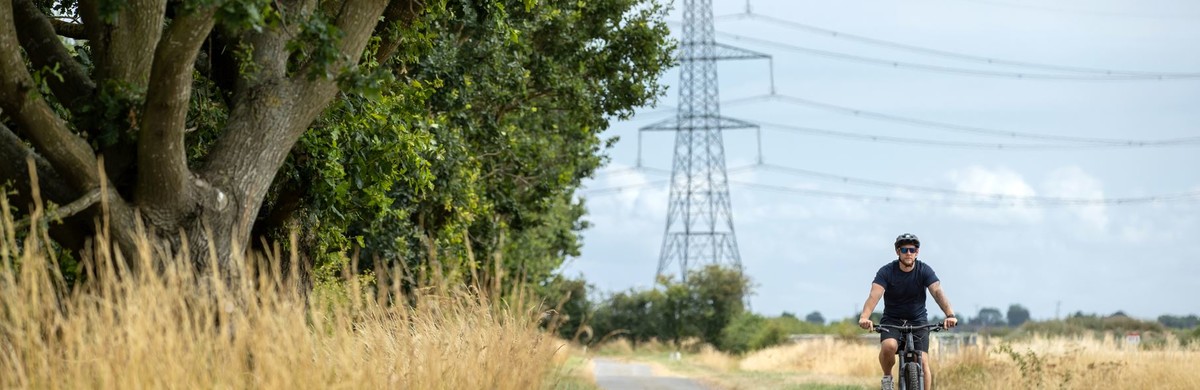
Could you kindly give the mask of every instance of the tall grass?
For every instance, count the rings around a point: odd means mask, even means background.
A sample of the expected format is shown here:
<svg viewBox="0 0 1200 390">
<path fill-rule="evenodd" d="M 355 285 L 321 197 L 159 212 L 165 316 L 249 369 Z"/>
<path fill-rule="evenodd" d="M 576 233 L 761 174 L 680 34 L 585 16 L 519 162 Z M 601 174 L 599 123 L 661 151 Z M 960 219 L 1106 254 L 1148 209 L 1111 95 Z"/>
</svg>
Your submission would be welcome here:
<svg viewBox="0 0 1200 390">
<path fill-rule="evenodd" d="M 1178 342 L 1170 341 L 1161 346 L 1150 348 L 1122 346 L 1109 334 L 1074 337 L 1056 337 L 1050 338 L 1035 336 L 1028 340 L 1000 344 L 989 348 L 944 357 L 939 382 L 947 388 L 966 389 L 1092 389 L 1103 388 L 1126 389 L 1200 389 L 1200 350 L 1194 346 L 1181 346 Z"/>
<path fill-rule="evenodd" d="M 1200 389 L 1200 347 L 1182 345 L 1173 339 L 1152 348 L 1123 346 L 1111 335 L 1091 335 L 1074 337 L 1048 337 L 1035 336 L 1014 342 L 992 341 L 990 345 L 963 348 L 955 352 L 933 352 L 934 386 L 946 389 L 1088 389 L 1106 388 L 1123 389 Z M 829 339 L 808 341 L 766 349 L 743 357 L 740 363 L 741 370 L 793 374 L 832 383 L 844 383 L 846 379 L 856 377 L 864 384 L 879 383 L 878 345 Z"/>
<path fill-rule="evenodd" d="M 399 290 L 372 292 L 367 275 L 348 275 L 345 283 L 326 285 L 307 294 L 293 282 L 299 278 L 270 272 L 244 272 L 236 277 L 195 271 L 185 255 L 168 255 L 144 239 L 138 252 L 125 259 L 101 238 L 83 261 L 88 278 L 70 289 L 63 280 L 46 233 L 36 228 L 19 236 L 5 202 L 0 223 L 0 388 L 78 388 L 101 389 L 154 388 L 277 388 L 300 389 L 377 388 L 448 389 L 536 389 L 550 387 L 556 364 L 566 358 L 562 342 L 537 330 L 535 317 L 516 307 L 505 308 L 464 289 L 437 289 L 407 294 Z M 278 264 L 279 255 L 238 259 L 241 264 Z"/>
</svg>

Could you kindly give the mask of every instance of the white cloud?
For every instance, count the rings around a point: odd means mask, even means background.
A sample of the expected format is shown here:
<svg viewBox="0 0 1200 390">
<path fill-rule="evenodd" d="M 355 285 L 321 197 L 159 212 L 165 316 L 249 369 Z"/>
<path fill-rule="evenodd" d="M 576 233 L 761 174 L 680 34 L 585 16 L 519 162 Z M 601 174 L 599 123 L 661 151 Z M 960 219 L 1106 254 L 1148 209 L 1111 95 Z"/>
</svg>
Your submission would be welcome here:
<svg viewBox="0 0 1200 390">
<path fill-rule="evenodd" d="M 1045 186 L 1047 195 L 1055 197 L 1086 199 L 1098 199 L 1104 197 L 1101 182 L 1075 165 L 1058 169 L 1050 173 Z M 1102 231 L 1106 229 L 1110 220 L 1106 207 L 1103 203 L 1083 206 L 1072 206 L 1069 211 L 1080 219 L 1083 225 L 1097 231 Z"/>
<path fill-rule="evenodd" d="M 991 169 L 975 165 L 951 171 L 948 175 L 949 179 L 955 183 L 955 190 L 982 195 L 963 198 L 978 201 L 989 201 L 994 199 L 993 195 L 1018 198 L 1036 196 L 1036 192 L 1018 172 L 1002 167 Z M 1028 201 L 1018 200 L 1002 207 L 980 207 L 965 205 L 956 205 L 949 208 L 950 213 L 963 218 L 992 223 L 1022 222 L 1029 223 L 1041 221 L 1043 216 L 1042 211 L 1031 206 Z"/>
<path fill-rule="evenodd" d="M 667 198 L 669 191 L 669 175 L 650 173 L 617 164 L 613 164 L 596 178 L 585 184 L 586 188 L 581 191 L 581 195 L 588 200 L 588 207 L 592 210 L 616 210 L 616 213 L 605 213 L 610 215 L 621 216 L 615 220 L 623 220 L 627 217 L 650 217 L 661 218 L 666 215 L 668 205 Z"/>
</svg>

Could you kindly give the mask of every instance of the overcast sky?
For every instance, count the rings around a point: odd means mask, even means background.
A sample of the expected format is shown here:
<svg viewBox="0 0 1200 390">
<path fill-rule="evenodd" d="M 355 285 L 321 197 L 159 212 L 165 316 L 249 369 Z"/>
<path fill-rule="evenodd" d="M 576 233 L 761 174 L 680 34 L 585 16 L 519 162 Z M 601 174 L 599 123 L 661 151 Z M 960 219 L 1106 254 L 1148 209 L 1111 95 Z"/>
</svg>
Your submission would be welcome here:
<svg viewBox="0 0 1200 390">
<path fill-rule="evenodd" d="M 935 268 L 956 311 L 972 317 L 981 308 L 1023 304 L 1037 320 L 1075 312 L 1110 314 L 1120 309 L 1136 317 L 1154 318 L 1162 314 L 1200 314 L 1196 290 L 1200 285 L 1200 198 L 1132 204 L 1047 205 L 1039 201 L 1009 201 L 1001 208 L 956 204 L 981 200 L 949 194 L 954 191 L 1023 197 L 1113 199 L 1200 192 L 1200 144 L 1159 147 L 1026 150 L 955 147 L 936 143 L 1063 144 L 1052 140 L 972 134 L 962 129 L 1003 130 L 1035 135 L 1150 140 L 1200 136 L 1200 78 L 1157 80 L 1036 79 L 1040 75 L 1093 78 L 1099 74 L 1026 67 L 999 66 L 872 45 L 846 38 L 846 34 L 979 57 L 1052 65 L 1157 73 L 1200 73 L 1200 2 L 1181 0 L 913 0 L 847 1 L 754 0 L 750 9 L 760 17 L 722 17 L 717 21 L 718 41 L 774 55 L 774 83 L 778 94 L 860 111 L 860 115 L 777 99 L 723 104 L 722 115 L 758 122 L 920 140 L 906 144 L 830 137 L 766 127 L 762 130 L 763 160 L 774 168 L 745 169 L 758 159 L 753 131 L 725 132 L 734 222 L 744 268 L 756 284 L 751 309 L 765 315 L 819 311 L 829 319 L 842 319 L 860 311 L 876 269 L 896 257 L 891 246 L 896 235 L 908 231 L 922 238 L 921 260 Z M 652 286 L 666 220 L 668 189 L 665 183 L 585 195 L 594 227 L 584 232 L 584 252 L 565 266 L 567 275 L 582 275 L 603 292 Z M 607 135 L 620 137 L 609 166 L 586 185 L 591 190 L 664 181 L 667 174 L 622 169 L 636 164 L 637 128 L 672 115 L 679 96 L 673 88 L 656 108 L 647 108 L 632 120 L 613 124 Z M 721 101 L 732 102 L 770 92 L 767 61 L 733 61 L 720 63 Z M 670 169 L 673 133 L 645 133 L 642 164 L 651 168 Z M 898 62 L 889 66 L 818 55 L 761 41 Z M 873 186 L 787 173 L 785 168 L 906 186 Z M 746 0 L 713 0 L 716 16 L 745 12 Z M 738 183 L 862 195 L 866 198 L 831 198 Z M 908 68 L 905 63 L 990 72 L 975 75 Z M 868 114 L 956 125 L 959 130 L 913 125 Z M 841 32 L 837 37 L 815 33 L 763 17 Z M 663 82 L 677 86 L 679 73 L 671 71 Z M 870 197 L 918 200 L 885 202 Z M 930 298 L 930 314 L 941 313 Z M 677 10 L 669 20 L 682 20 Z"/>
</svg>

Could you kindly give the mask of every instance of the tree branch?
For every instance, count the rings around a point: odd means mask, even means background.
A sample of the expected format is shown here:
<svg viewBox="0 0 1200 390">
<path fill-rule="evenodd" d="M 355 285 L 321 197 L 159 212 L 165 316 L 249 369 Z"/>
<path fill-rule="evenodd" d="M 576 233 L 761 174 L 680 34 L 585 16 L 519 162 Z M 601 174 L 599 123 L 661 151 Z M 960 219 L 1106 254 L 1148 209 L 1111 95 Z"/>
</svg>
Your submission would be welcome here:
<svg viewBox="0 0 1200 390">
<path fill-rule="evenodd" d="M 138 139 L 138 181 L 134 199 L 150 221 L 171 227 L 192 205 L 191 173 L 187 165 L 184 138 L 186 116 L 190 99 L 194 64 L 200 47 L 213 27 L 215 9 L 211 7 L 175 18 L 156 51 L 144 113 L 144 119 Z"/>
<path fill-rule="evenodd" d="M 238 220 L 235 230 L 243 233 L 242 242 L 246 242 L 250 229 L 272 180 L 288 153 L 300 136 L 330 102 L 337 90 L 336 81 L 322 78 L 310 80 L 303 71 L 285 80 L 266 80 L 256 87 L 239 92 L 238 103 L 230 114 L 226 133 L 214 146 L 206 159 L 201 176 L 211 181 L 214 186 L 233 190 L 232 198 L 238 201 Z M 369 37 L 387 4 L 387 0 L 346 0 L 335 23 L 345 33 L 339 48 L 345 60 L 331 65 L 340 70 L 348 64 L 357 64 Z M 282 28 L 269 33 L 282 34 Z"/>
<path fill-rule="evenodd" d="M 0 182 L 12 182 L 16 190 L 16 200 L 15 205 L 22 211 L 26 205 L 33 202 L 31 187 L 31 181 L 26 164 L 27 159 L 32 157 L 37 168 L 40 190 L 44 197 L 57 203 L 69 201 L 74 192 L 68 188 L 61 177 L 45 159 L 37 155 L 26 146 L 23 141 L 6 126 L 0 123 Z"/>
<path fill-rule="evenodd" d="M 32 0 L 13 0 L 14 16 L 18 33 L 18 39 L 28 55 L 30 61 L 35 69 L 47 68 L 56 69 L 58 74 L 62 75 L 62 79 L 55 77 L 46 78 L 51 89 L 60 102 L 74 113 L 79 113 L 80 105 L 92 97 L 95 87 L 82 65 L 75 61 L 61 42 L 49 18 L 39 10 Z M 79 27 L 79 32 L 82 32 L 82 25 L 73 25 Z M 53 22 L 71 24 L 54 20 Z"/>
<path fill-rule="evenodd" d="M 42 198 L 60 204 L 71 202 L 78 193 L 70 188 L 58 173 L 46 160 L 29 149 L 21 139 L 4 125 L 0 123 L 0 181 L 10 182 L 14 183 L 16 191 L 12 204 L 17 206 L 18 216 L 28 214 L 35 202 L 33 195 L 33 181 L 29 174 L 26 161 L 30 158 L 34 159 L 37 175 L 37 182 Z M 89 217 L 76 216 L 68 219 L 67 223 L 50 226 L 49 234 L 57 243 L 72 250 L 77 250 L 82 247 L 86 238 L 94 234 L 91 229 L 93 225 Z"/>
<path fill-rule="evenodd" d="M 383 15 L 384 20 L 375 27 L 375 35 L 380 36 L 382 40 L 380 48 L 376 54 L 375 60 L 380 63 L 384 63 L 393 55 L 400 45 L 400 30 L 410 27 L 412 23 L 425 7 L 424 2 L 417 0 L 391 0 Z"/>
<path fill-rule="evenodd" d="M 56 19 L 51 19 L 50 22 L 56 34 L 65 37 L 75 39 L 87 39 L 84 24 L 73 23 Z"/>
<path fill-rule="evenodd" d="M 41 221 L 54 221 L 63 219 L 74 215 L 93 206 L 100 200 L 101 192 L 99 187 L 88 192 L 83 196 L 72 202 L 47 213 L 40 218 Z M 14 229 L 19 230 L 28 227 L 33 221 L 33 215 L 15 222 Z"/>
<path fill-rule="evenodd" d="M 350 61 L 338 64 L 344 66 L 357 64 L 372 33 L 379 24 L 379 19 L 382 13 L 389 4 L 389 0 L 346 0 L 336 20 L 337 27 L 346 34 L 341 41 L 340 53 Z"/>
<path fill-rule="evenodd" d="M 17 122 L 19 130 L 23 130 L 35 146 L 77 191 L 86 191 L 99 186 L 97 163 L 90 146 L 81 138 L 73 134 L 53 111 L 37 91 L 21 56 L 16 37 L 15 25 L 12 19 L 12 1 L 0 1 L 0 107 Z"/>
<path fill-rule="evenodd" d="M 95 61 L 94 79 L 98 82 L 108 79 L 112 79 L 138 87 L 144 87 L 148 81 L 156 45 L 162 36 L 167 0 L 128 0 L 113 17 L 107 18 L 100 13 L 100 3 L 106 0 L 80 0 L 80 11 L 85 23 L 85 30 L 90 41 Z"/>
</svg>

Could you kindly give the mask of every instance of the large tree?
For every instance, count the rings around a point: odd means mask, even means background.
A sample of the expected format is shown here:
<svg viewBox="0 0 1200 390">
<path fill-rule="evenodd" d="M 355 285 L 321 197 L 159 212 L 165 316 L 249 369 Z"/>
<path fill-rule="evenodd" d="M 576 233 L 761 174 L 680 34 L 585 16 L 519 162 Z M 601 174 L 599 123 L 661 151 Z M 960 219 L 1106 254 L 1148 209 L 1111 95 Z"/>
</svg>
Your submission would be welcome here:
<svg viewBox="0 0 1200 390">
<path fill-rule="evenodd" d="M 45 160 L 41 177 L 49 200 L 65 203 L 97 190 L 106 200 L 116 241 L 127 251 L 133 251 L 135 226 L 142 225 L 177 249 L 185 238 L 199 264 L 205 262 L 211 250 L 225 270 L 234 248 L 246 246 L 254 220 L 273 178 L 296 141 L 332 100 L 340 87 L 336 76 L 353 70 L 377 24 L 392 25 L 419 10 L 419 2 L 397 0 L 381 22 L 388 0 L 284 0 L 270 3 L 254 0 L 134 0 L 128 1 L 84 0 L 50 6 L 30 0 L 0 1 L 0 104 L 10 125 L 3 128 L 6 152 Z M 199 163 L 188 164 L 186 150 L 187 117 L 198 57 L 204 45 L 212 45 L 213 63 L 209 77 L 220 84 L 229 101 L 228 119 L 221 134 Z M 95 233 L 88 222 L 57 226 L 56 237 L 86 237 Z M 3 161 L 4 176 L 28 185 L 22 174 L 25 158 L 8 158 Z M 61 11 L 81 21 L 76 25 L 49 17 Z M 71 46 L 59 36 L 67 36 L 85 43 Z M 87 215 L 99 214 L 101 207 L 92 206 Z"/>
<path fill-rule="evenodd" d="M 171 251 L 187 246 L 200 266 L 214 253 L 222 269 L 238 271 L 230 262 L 236 249 L 250 246 L 252 235 L 277 231 L 298 215 L 308 217 L 301 223 L 327 233 L 313 240 L 312 252 L 350 249 L 327 242 L 331 236 L 351 237 L 386 257 L 391 250 L 421 248 L 425 259 L 435 255 L 438 242 L 459 240 L 465 257 L 497 257 L 511 243 L 543 236 L 561 256 L 574 251 L 574 241 L 542 227 L 568 214 L 562 229 L 578 229 L 579 205 L 569 200 L 572 190 L 601 162 L 599 133 L 611 117 L 621 117 L 660 94 L 656 78 L 669 63 L 660 7 L 647 0 L 607 0 L 594 2 L 358 0 L 60 0 L 0 0 L 0 178 L 15 183 L 18 211 L 28 214 L 31 194 L 25 159 L 35 160 L 43 197 L 79 214 L 52 226 L 51 235 L 66 248 L 78 250 L 97 233 L 93 219 L 108 210 L 114 240 L 127 252 L 135 249 L 137 226 L 144 226 Z"/>
</svg>

